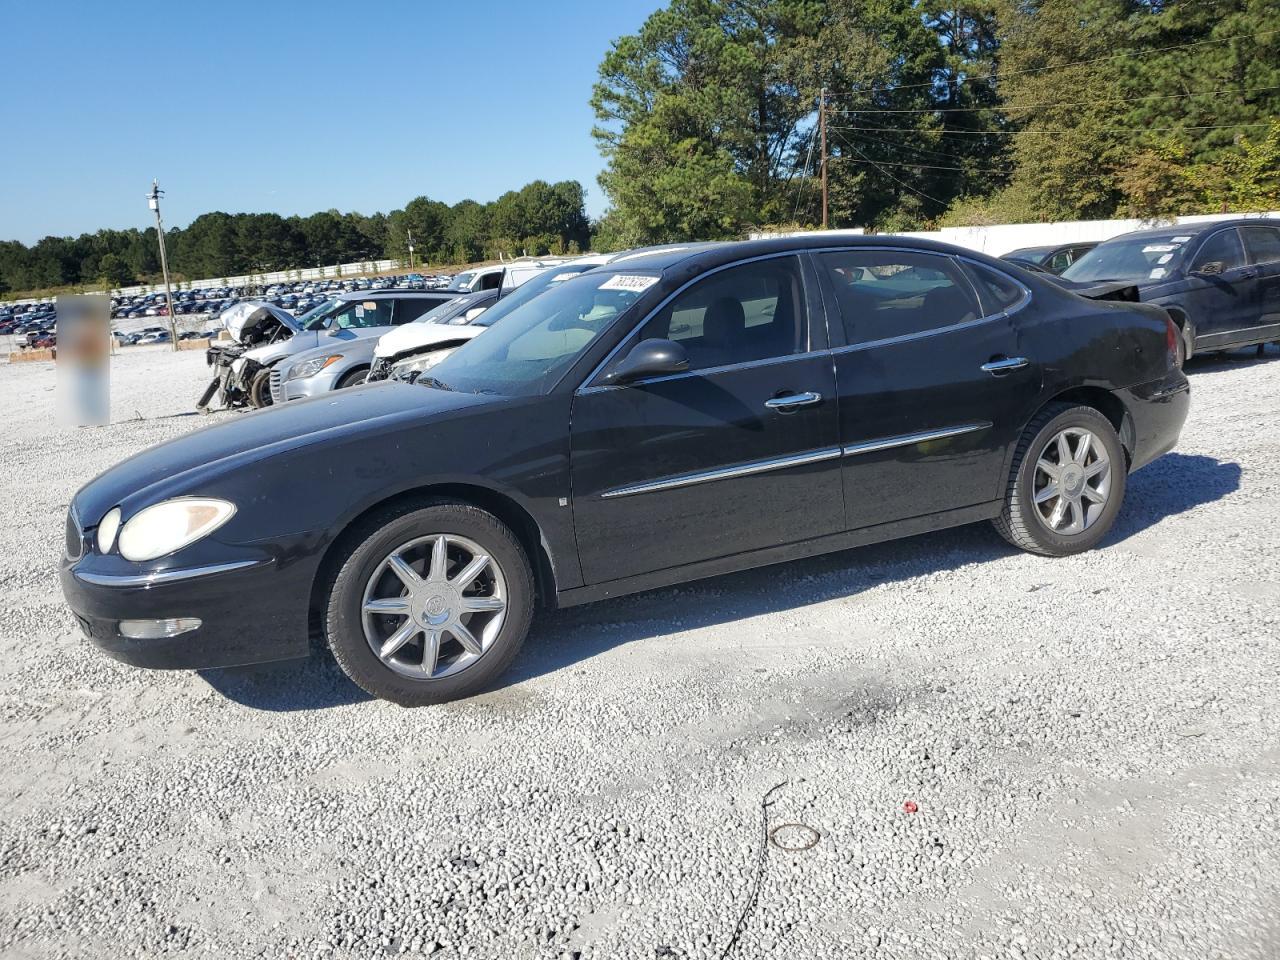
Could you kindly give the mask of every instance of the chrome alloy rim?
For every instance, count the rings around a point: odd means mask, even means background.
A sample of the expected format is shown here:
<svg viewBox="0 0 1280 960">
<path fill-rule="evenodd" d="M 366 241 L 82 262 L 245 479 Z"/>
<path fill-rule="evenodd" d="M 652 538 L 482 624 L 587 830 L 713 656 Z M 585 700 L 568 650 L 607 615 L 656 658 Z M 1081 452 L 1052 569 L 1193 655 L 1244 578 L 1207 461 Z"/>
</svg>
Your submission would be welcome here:
<svg viewBox="0 0 1280 960">
<path fill-rule="evenodd" d="M 412 539 L 391 552 L 377 567 L 365 586 L 362 604 L 362 625 L 369 647 L 384 664 L 398 674 L 416 680 L 442 679 L 473 666 L 493 645 L 506 619 L 507 583 L 498 563 L 471 539 L 444 533 Z"/>
<path fill-rule="evenodd" d="M 1083 533 L 1099 519 L 1106 507 L 1111 489 L 1111 464 L 1105 447 L 1095 434 L 1084 428 L 1070 427 L 1059 432 L 1044 448 L 1036 465 L 1033 484 L 1033 495 L 1036 512 L 1041 522 L 1050 530 L 1058 534 L 1071 535 Z"/>
</svg>

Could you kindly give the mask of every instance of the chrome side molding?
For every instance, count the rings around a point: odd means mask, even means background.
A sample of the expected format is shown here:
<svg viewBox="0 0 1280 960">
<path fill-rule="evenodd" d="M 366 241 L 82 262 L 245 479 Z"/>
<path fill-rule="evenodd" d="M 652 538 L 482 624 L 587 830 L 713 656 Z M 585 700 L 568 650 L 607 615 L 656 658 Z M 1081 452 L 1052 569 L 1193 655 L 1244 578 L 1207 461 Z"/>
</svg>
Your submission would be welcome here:
<svg viewBox="0 0 1280 960">
<path fill-rule="evenodd" d="M 678 475 L 629 486 L 612 489 L 601 494 L 602 498 L 609 499 L 678 488 L 766 472 L 839 458 L 841 454 L 841 448 L 832 447 L 790 456 L 749 462 L 729 467 Z"/>
<path fill-rule="evenodd" d="M 91 584 L 110 587 L 137 587 L 183 580 L 218 574 L 270 562 L 258 560 L 244 560 L 197 567 L 156 571 L 148 573 L 113 575 L 92 573 L 73 569 L 72 573 L 78 579 Z"/>
<path fill-rule="evenodd" d="M 912 445 L 961 435 L 988 429 L 994 425 L 990 422 L 975 422 L 936 430 L 876 439 L 846 446 L 843 449 L 843 456 L 852 456 Z"/>
</svg>

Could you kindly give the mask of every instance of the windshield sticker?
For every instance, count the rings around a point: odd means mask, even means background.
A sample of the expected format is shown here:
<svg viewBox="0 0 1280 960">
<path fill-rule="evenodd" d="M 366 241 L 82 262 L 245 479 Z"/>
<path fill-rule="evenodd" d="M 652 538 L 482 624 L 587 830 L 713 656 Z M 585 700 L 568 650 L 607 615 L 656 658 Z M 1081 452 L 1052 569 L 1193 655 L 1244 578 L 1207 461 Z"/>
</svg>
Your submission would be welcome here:
<svg viewBox="0 0 1280 960">
<path fill-rule="evenodd" d="M 377 301 L 367 301 L 362 304 L 363 309 L 369 311 L 375 311 L 377 308 Z"/>
<path fill-rule="evenodd" d="M 553 276 L 549 282 L 552 284 L 559 283 L 567 280 L 579 275 L 578 272 L 567 272 Z"/>
<path fill-rule="evenodd" d="M 653 276 L 617 274 L 601 284 L 599 290 L 621 290 L 639 292 L 646 290 L 657 282 L 658 278 Z"/>
<path fill-rule="evenodd" d="M 357 318 L 363 318 L 365 314 L 365 309 L 364 305 L 357 305 L 354 312 Z"/>
<path fill-rule="evenodd" d="M 1169 262 L 1173 258 L 1174 254 L 1170 253 L 1166 253 L 1159 257 L 1157 262 L 1160 264 L 1164 264 Z"/>
<path fill-rule="evenodd" d="M 1151 270 L 1149 276 L 1150 279 L 1162 279 L 1166 274 L 1166 269 L 1162 267 L 1158 267 Z"/>
<path fill-rule="evenodd" d="M 1190 236 L 1178 236 L 1171 238 L 1171 242 L 1178 243 L 1183 243 L 1188 242 L 1193 238 Z"/>
<path fill-rule="evenodd" d="M 1160 243 L 1158 244 L 1152 244 L 1142 247 L 1142 253 L 1163 253 L 1177 250 L 1177 244 L 1169 243 Z"/>
</svg>

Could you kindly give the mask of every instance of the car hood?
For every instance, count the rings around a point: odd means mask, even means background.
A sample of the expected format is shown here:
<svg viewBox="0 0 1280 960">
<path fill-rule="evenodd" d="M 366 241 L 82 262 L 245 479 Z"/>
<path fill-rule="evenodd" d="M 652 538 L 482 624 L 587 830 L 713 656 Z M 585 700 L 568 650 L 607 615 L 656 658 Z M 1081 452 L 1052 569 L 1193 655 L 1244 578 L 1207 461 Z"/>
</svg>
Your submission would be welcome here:
<svg viewBox="0 0 1280 960">
<path fill-rule="evenodd" d="M 392 357 L 405 352 L 439 343 L 450 343 L 472 339 L 488 327 L 473 325 L 452 325 L 433 323 L 409 323 L 383 335 L 378 341 L 374 355 L 379 358 Z"/>
<path fill-rule="evenodd" d="M 244 301 L 230 307 L 221 314 L 221 320 L 232 339 L 238 342 L 244 342 L 244 337 L 255 329 L 272 320 L 278 322 L 290 331 L 295 333 L 301 329 L 294 316 L 287 311 L 270 303 L 255 301 Z"/>
<path fill-rule="evenodd" d="M 432 389 L 425 386 L 391 382 L 353 388 L 244 414 L 143 451 L 99 475 L 82 488 L 72 502 L 83 526 L 94 526 L 109 509 L 121 504 L 126 518 L 145 506 L 173 496 L 201 494 L 208 482 L 227 471 L 307 445 L 351 434 L 415 426 L 484 404 L 503 402 L 505 398 Z"/>
</svg>

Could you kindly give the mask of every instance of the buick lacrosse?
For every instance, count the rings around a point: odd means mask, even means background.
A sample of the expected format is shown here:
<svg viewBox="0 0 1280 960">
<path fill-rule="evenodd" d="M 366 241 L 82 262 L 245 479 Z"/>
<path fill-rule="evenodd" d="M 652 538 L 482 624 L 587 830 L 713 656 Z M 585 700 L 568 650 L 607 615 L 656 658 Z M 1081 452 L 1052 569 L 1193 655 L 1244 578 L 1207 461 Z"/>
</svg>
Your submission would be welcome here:
<svg viewBox="0 0 1280 960">
<path fill-rule="evenodd" d="M 412 706 L 461 697 L 492 685 L 516 655 L 537 608 L 569 605 L 977 521 L 990 521 L 1016 547 L 1055 557 L 1087 550 L 1103 540 L 1121 507 L 1128 474 L 1174 447 L 1190 403 L 1177 329 L 1159 306 L 1093 299 L 996 259 L 923 240 L 819 235 L 667 250 L 584 271 L 527 301 L 412 384 L 389 380 L 243 415 L 148 450 L 93 479 L 70 504 L 61 579 L 67 601 L 93 644 L 126 663 L 154 668 L 203 668 L 306 656 L 317 638 L 357 684 L 379 697 Z"/>
</svg>

